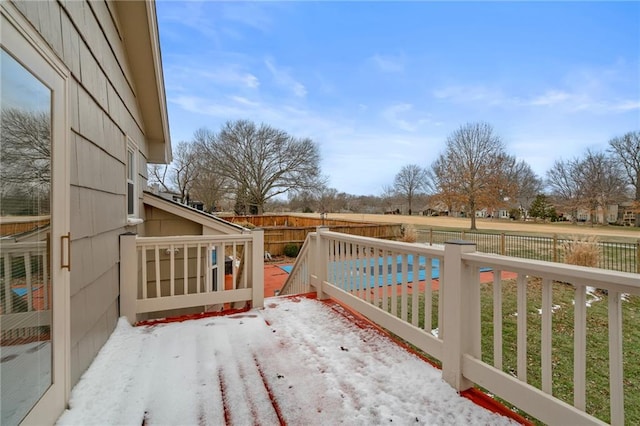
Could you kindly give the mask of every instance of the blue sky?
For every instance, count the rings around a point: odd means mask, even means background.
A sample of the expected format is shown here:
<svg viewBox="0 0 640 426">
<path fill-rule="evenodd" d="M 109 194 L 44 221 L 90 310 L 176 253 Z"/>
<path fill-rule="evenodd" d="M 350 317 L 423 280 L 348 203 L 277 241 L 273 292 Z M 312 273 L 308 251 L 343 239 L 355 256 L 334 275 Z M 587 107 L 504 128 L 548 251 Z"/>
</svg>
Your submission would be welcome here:
<svg viewBox="0 0 640 426">
<path fill-rule="evenodd" d="M 609 139 L 640 128 L 640 2 L 262 2 L 158 1 L 157 8 L 172 144 L 190 140 L 195 130 L 204 127 L 217 131 L 226 120 L 245 119 L 266 123 L 300 137 L 309 137 L 319 144 L 323 171 L 333 188 L 356 195 L 379 194 L 405 164 L 418 164 L 427 168 L 444 148 L 447 136 L 466 122 L 485 121 L 492 124 L 505 143 L 509 153 L 528 162 L 542 178 L 556 159 L 568 159 L 583 154 L 586 149 L 605 150 Z"/>
</svg>

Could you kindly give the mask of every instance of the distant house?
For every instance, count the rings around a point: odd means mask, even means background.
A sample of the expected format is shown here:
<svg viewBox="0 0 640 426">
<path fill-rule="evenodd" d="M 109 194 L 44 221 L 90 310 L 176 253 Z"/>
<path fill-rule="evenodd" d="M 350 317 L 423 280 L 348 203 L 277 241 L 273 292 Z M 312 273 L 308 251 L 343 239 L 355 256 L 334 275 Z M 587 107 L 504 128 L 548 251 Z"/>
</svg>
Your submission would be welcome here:
<svg viewBox="0 0 640 426">
<path fill-rule="evenodd" d="M 634 215 L 631 209 L 631 203 L 627 202 L 628 203 L 612 204 L 608 205 L 606 210 L 599 206 L 594 212 L 584 208 L 578 209 L 576 219 L 579 222 L 590 222 L 602 224 L 618 224 L 620 225 L 633 223 Z"/>
<path fill-rule="evenodd" d="M 120 315 L 120 236 L 131 232 L 140 235 L 215 235 L 241 232 L 241 228 L 201 212 L 146 193 L 147 163 L 168 163 L 172 160 L 155 6 L 152 1 L 77 1 L 55 2 L 3 1 L 0 5 L 1 16 L 3 151 L 1 169 L 13 171 L 2 175 L 1 223 L 5 237 L 0 241 L 2 294 L 0 330 L 2 337 L 1 424 L 53 424 L 67 404 L 70 391 L 111 334 Z M 34 141 L 43 156 L 36 161 L 34 147 L 24 147 L 5 124 L 11 114 L 28 119 L 40 116 L 45 130 L 35 133 Z M 40 180 L 20 174 L 22 169 L 36 163 L 41 166 Z M 18 154 L 16 162 L 9 162 L 5 149 Z"/>
</svg>

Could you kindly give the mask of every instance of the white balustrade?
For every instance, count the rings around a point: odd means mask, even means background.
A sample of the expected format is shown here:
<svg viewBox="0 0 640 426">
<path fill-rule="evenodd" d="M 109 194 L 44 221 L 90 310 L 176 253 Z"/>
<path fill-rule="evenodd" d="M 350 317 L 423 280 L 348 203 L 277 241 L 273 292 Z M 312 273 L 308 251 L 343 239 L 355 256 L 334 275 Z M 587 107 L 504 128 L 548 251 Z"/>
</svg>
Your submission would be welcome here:
<svg viewBox="0 0 640 426">
<path fill-rule="evenodd" d="M 600 420 L 586 413 L 587 363 L 587 286 L 607 292 L 608 320 L 610 404 L 611 424 L 620 425 L 625 423 L 624 410 L 622 323 L 622 294 L 640 295 L 640 275 L 636 274 L 495 255 L 476 252 L 474 243 L 455 241 L 439 247 L 375 239 L 331 232 L 319 227 L 316 233 L 309 234 L 287 281 L 281 290 L 281 295 L 317 292 L 319 298 L 332 297 L 442 362 L 443 378 L 460 391 L 477 384 L 548 424 L 602 424 Z M 553 397 L 553 300 L 554 288 L 568 285 L 574 288 L 574 309 L 573 340 L 573 401 L 563 401 Z M 493 302 L 493 359 L 490 364 L 483 361 L 481 350 L 481 271 L 493 271 L 491 298 Z M 513 286 L 516 302 L 515 322 L 516 366 L 512 374 L 504 371 L 503 293 L 509 286 Z M 528 320 L 530 303 L 527 296 L 535 280 L 541 291 L 540 330 L 533 330 Z M 530 357 L 539 357 L 540 384 L 535 386 L 527 381 Z M 532 332 L 540 333 L 540 350 L 527 347 L 527 341 Z M 439 261 L 439 279 L 432 284 L 431 275 L 435 260 Z M 502 275 L 507 273 L 516 278 L 505 281 Z M 432 285 L 440 285 L 437 292 L 433 290 Z M 417 312 L 424 310 L 422 321 Z M 436 293 L 438 297 L 437 307 L 433 299 Z M 426 275 L 418 277 L 423 267 Z"/>
</svg>

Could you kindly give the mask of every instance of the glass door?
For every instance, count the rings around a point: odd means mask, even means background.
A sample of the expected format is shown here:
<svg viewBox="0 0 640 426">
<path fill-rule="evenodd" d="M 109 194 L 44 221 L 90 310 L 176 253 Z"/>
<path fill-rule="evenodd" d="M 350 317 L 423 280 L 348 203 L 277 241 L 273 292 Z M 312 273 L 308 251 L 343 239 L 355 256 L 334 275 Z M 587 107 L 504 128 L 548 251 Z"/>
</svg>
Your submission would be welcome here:
<svg viewBox="0 0 640 426">
<path fill-rule="evenodd" d="M 60 138 L 60 125 L 67 117 L 63 107 L 66 101 L 64 79 L 52 69 L 38 52 L 28 46 L 19 31 L 2 15 L 2 45 L 0 52 L 0 182 L 0 425 L 16 425 L 27 419 L 39 404 L 43 404 L 44 416 L 39 415 L 35 421 L 54 419 L 64 407 L 67 377 L 65 366 L 68 358 L 65 325 L 68 290 L 68 268 L 63 263 L 68 260 L 69 241 L 60 240 L 68 228 L 67 208 L 64 203 L 68 187 L 67 179 L 55 178 L 69 173 L 59 169 L 67 167 L 66 140 Z"/>
</svg>

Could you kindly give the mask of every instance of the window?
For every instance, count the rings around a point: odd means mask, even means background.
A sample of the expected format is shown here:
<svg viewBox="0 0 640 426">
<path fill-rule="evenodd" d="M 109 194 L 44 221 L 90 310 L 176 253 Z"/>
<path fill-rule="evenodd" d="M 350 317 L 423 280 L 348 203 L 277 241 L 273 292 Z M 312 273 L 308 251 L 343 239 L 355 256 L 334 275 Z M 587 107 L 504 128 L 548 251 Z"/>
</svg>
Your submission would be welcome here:
<svg viewBox="0 0 640 426">
<path fill-rule="evenodd" d="M 127 217 L 136 217 L 138 212 L 136 184 L 137 178 L 137 147 L 133 141 L 127 137 L 126 171 L 127 191 Z"/>
</svg>

